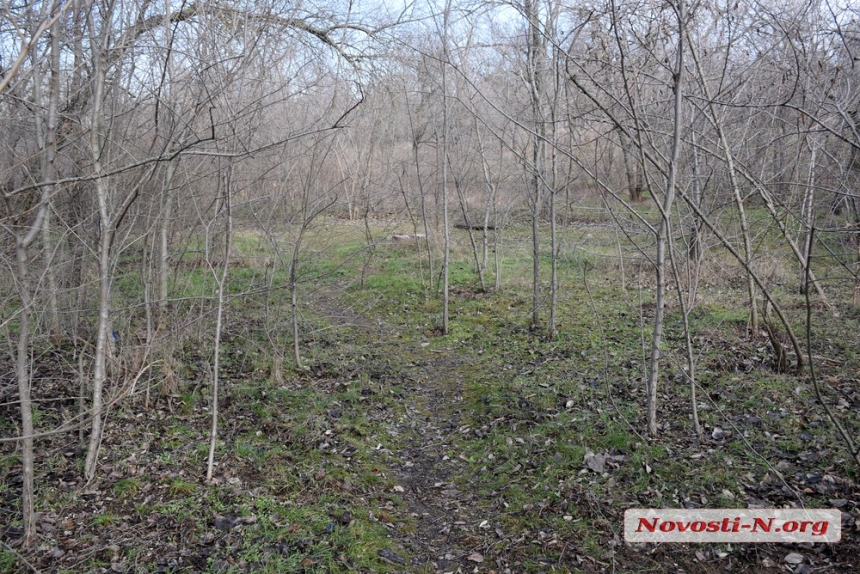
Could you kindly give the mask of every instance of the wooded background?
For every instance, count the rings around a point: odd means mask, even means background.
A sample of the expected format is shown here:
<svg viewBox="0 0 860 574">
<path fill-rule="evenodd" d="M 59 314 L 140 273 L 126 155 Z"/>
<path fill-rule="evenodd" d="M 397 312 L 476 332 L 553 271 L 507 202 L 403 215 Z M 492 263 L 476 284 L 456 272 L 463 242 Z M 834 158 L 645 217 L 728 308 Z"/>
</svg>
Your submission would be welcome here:
<svg viewBox="0 0 860 574">
<path fill-rule="evenodd" d="M 656 278 L 656 309 L 648 365 L 649 431 L 657 433 L 657 387 L 665 299 L 673 289 L 684 312 L 695 306 L 702 268 L 715 253 L 731 255 L 747 293 L 748 335 L 771 340 L 781 370 L 808 368 L 803 338 L 785 317 L 776 288 L 807 291 L 822 312 L 837 313 L 857 295 L 860 149 L 860 10 L 850 2 L 825 0 L 660 1 L 569 0 L 365 2 L 262 0 L 201 2 L 55 0 L 47 2 L 2 2 L 0 21 L 0 226 L 0 329 L 4 343 L 3 399 L 21 410 L 14 440 L 22 457 L 24 537 L 35 536 L 33 483 L 38 437 L 80 428 L 86 444 L 85 478 L 96 478 L 105 407 L 132 394 L 141 378 L 166 377 L 172 354 L 198 318 L 216 316 L 211 384 L 214 398 L 210 477 L 217 433 L 218 344 L 231 267 L 252 266 L 265 270 L 257 285 L 291 297 L 293 348 L 277 356 L 301 369 L 298 285 L 305 280 L 300 262 L 314 257 L 305 232 L 336 237 L 343 221 L 363 222 L 366 249 L 346 256 L 371 259 L 378 243 L 397 233 L 420 245 L 429 289 L 444 299 L 440 330 L 448 331 L 450 230 L 457 224 L 467 229 L 477 283 L 487 292 L 504 284 L 498 257 L 508 226 L 527 223 L 533 232 L 532 325 L 550 337 L 561 328 L 556 316 L 558 256 L 575 213 L 592 208 L 613 221 L 620 239 L 636 247 Z M 59 428 L 34 424 L 31 390 L 50 349 L 60 350 L 80 375 L 80 408 Z M 231 257 L 235 241 L 252 229 L 274 255 L 251 263 Z M 183 272 L 193 268 L 210 269 L 218 289 L 200 292 L 189 305 Z M 792 277 L 772 272 L 763 250 L 782 252 L 795 263 Z M 831 283 L 818 282 L 810 253 L 826 258 Z M 286 281 L 276 283 L 274 270 L 285 270 Z"/>
</svg>

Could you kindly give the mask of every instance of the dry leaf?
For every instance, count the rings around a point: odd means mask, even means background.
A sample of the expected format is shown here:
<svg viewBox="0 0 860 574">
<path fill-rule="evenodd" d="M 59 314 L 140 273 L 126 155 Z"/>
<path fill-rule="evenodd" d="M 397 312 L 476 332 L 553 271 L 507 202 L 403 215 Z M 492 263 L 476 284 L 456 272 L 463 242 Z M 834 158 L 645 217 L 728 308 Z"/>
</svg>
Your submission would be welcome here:
<svg viewBox="0 0 860 574">
<path fill-rule="evenodd" d="M 793 552 L 786 555 L 783 560 L 789 564 L 801 564 L 804 560 L 803 555 Z"/>
<path fill-rule="evenodd" d="M 482 563 L 484 560 L 484 556 L 477 552 L 474 552 L 466 557 L 466 559 L 472 562 L 478 563 Z"/>
<path fill-rule="evenodd" d="M 584 461 L 587 467 L 596 473 L 600 473 L 604 472 L 606 459 L 605 455 L 589 453 L 585 455 Z"/>
</svg>

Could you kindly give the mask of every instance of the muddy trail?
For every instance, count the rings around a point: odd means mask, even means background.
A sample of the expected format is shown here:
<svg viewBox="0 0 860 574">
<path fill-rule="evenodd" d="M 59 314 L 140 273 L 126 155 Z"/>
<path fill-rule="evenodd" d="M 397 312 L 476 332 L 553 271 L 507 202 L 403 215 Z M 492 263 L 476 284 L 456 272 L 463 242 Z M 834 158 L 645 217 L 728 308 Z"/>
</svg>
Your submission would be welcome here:
<svg viewBox="0 0 860 574">
<path fill-rule="evenodd" d="M 458 435 L 483 433 L 462 422 L 464 405 L 463 393 L 464 381 L 474 371 L 466 352 L 449 347 L 431 348 L 430 341 L 440 335 L 436 330 L 428 330 L 416 339 L 390 335 L 398 330 L 378 317 L 355 320 L 358 314 L 348 313 L 354 320 L 344 324 L 376 339 L 377 366 L 371 375 L 385 386 L 399 384 L 403 391 L 397 394 L 400 413 L 396 418 L 382 420 L 386 435 L 379 437 L 382 442 L 390 445 L 389 468 L 397 482 L 394 491 L 402 501 L 409 521 L 409 527 L 391 529 L 394 545 L 379 552 L 380 558 L 406 572 L 444 573 L 451 572 L 515 572 L 520 571 L 502 551 L 509 538 L 493 518 L 502 502 L 482 499 L 469 485 L 469 468 L 451 440 Z M 332 309 L 346 309 L 349 305 L 335 295 L 317 299 L 319 310 L 332 316 Z"/>
<path fill-rule="evenodd" d="M 394 463 L 391 467 L 400 485 L 395 487 L 415 528 L 407 531 L 392 529 L 392 537 L 398 545 L 379 553 L 383 560 L 402 567 L 399 571 L 434 574 L 473 573 L 566 572 L 614 572 L 639 571 L 644 564 L 660 570 L 660 562 L 670 559 L 662 548 L 652 556 L 644 556 L 629 547 L 625 548 L 608 522 L 607 509 L 590 493 L 580 492 L 577 505 L 581 512 L 577 519 L 592 520 L 616 551 L 610 563 L 592 557 L 572 539 L 560 539 L 537 523 L 514 533 L 506 532 L 503 523 L 513 515 L 520 526 L 528 521 L 523 512 L 510 512 L 502 492 L 480 493 L 480 481 L 472 475 L 467 459 L 457 449 L 455 437 L 467 435 L 480 440 L 490 440 L 486 427 L 476 429 L 468 423 L 472 416 L 464 411 L 463 386 L 465 378 L 474 374 L 468 359 L 450 351 L 432 351 L 407 345 L 392 352 L 411 357 L 417 375 L 408 378 L 411 384 L 404 389 L 408 398 L 402 405 L 405 412 L 387 427 L 388 436 L 397 438 L 391 457 Z M 678 553 L 671 561 L 675 565 L 687 563 L 696 571 L 709 572 L 707 568 Z"/>
</svg>

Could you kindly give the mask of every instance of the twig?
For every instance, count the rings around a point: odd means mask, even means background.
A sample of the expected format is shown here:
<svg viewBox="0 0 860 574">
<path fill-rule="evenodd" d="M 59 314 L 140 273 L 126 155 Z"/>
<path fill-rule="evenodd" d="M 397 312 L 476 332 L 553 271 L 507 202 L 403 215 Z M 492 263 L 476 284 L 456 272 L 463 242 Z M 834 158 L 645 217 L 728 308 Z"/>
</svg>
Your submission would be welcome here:
<svg viewBox="0 0 860 574">
<path fill-rule="evenodd" d="M 856 447 L 854 442 L 850 435 L 837 418 L 825 401 L 821 391 L 819 382 L 815 374 L 811 343 L 811 331 L 812 309 L 809 292 L 810 274 L 812 247 L 814 243 L 815 226 L 810 227 L 810 234 L 807 246 L 805 273 L 805 288 L 804 290 L 807 316 L 806 319 L 806 340 L 810 375 L 817 400 L 822 406 L 831 422 L 832 422 L 847 445 L 851 455 L 857 465 L 860 466 L 860 452 Z"/>
</svg>

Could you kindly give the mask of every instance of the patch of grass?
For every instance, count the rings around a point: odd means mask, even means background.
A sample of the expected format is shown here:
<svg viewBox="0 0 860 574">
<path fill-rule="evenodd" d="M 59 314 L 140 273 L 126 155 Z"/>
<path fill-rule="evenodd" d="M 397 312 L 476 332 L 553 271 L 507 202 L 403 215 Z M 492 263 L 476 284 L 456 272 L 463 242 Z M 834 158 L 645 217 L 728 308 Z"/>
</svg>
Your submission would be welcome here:
<svg viewBox="0 0 860 574">
<path fill-rule="evenodd" d="M 115 496 L 127 498 L 134 497 L 141 488 L 141 480 L 135 477 L 128 477 L 120 480 L 112 486 L 112 490 L 115 494 Z"/>
<path fill-rule="evenodd" d="M 198 485 L 192 482 L 179 478 L 174 478 L 169 481 L 167 488 L 168 494 L 172 497 L 177 497 L 188 496 L 196 492 Z"/>
<path fill-rule="evenodd" d="M 719 327 L 723 325 L 745 325 L 749 319 L 749 312 L 744 306 L 736 305 L 729 307 L 725 307 L 716 305 L 698 306 L 690 315 L 691 328 L 698 330 L 705 328 L 710 328 Z"/>
<path fill-rule="evenodd" d="M 5 572 L 15 572 L 14 568 L 18 565 L 18 559 L 17 555 L 10 551 L 4 548 L 0 548 L 0 571 Z"/>
<path fill-rule="evenodd" d="M 7 454 L 3 453 L 5 454 L 0 454 L 0 473 L 6 475 L 15 464 L 17 464 L 19 459 L 17 455 L 13 454 Z"/>
<path fill-rule="evenodd" d="M 264 497 L 256 499 L 254 506 L 255 513 L 261 518 L 253 525 L 243 531 L 244 543 L 239 555 L 245 560 L 255 565 L 255 571 L 268 571 L 275 572 L 301 570 L 312 572 L 331 572 L 357 568 L 388 573 L 391 569 L 379 561 L 377 551 L 389 545 L 387 528 L 377 522 L 373 522 L 357 513 L 350 513 L 351 521 L 347 524 L 343 523 L 342 516 L 350 511 L 333 499 L 322 498 L 316 506 L 302 506 L 284 503 L 273 498 Z M 281 540 L 282 551 L 276 554 L 271 553 L 270 540 Z"/>
<path fill-rule="evenodd" d="M 236 457 L 245 458 L 252 458 L 256 456 L 257 451 L 256 447 L 252 444 L 245 442 L 236 442 L 235 451 Z"/>
<path fill-rule="evenodd" d="M 201 502 L 197 497 L 191 496 L 181 497 L 177 497 L 171 500 L 153 505 L 150 513 L 156 513 L 171 517 L 177 521 L 181 521 L 187 519 L 196 519 L 203 518 L 200 516 Z"/>
<path fill-rule="evenodd" d="M 122 517 L 117 515 L 111 514 L 101 514 L 94 517 L 92 521 L 93 526 L 98 527 L 104 527 L 112 525 L 121 521 Z"/>
</svg>

